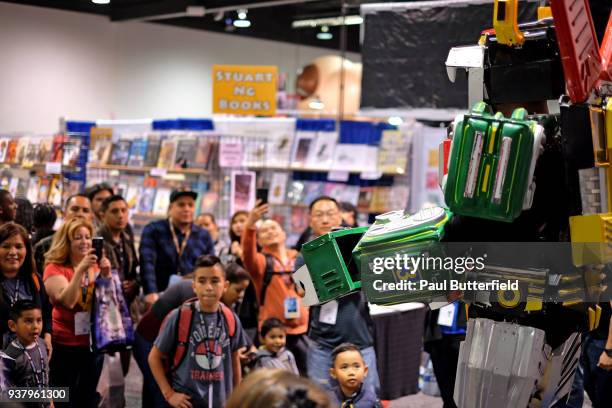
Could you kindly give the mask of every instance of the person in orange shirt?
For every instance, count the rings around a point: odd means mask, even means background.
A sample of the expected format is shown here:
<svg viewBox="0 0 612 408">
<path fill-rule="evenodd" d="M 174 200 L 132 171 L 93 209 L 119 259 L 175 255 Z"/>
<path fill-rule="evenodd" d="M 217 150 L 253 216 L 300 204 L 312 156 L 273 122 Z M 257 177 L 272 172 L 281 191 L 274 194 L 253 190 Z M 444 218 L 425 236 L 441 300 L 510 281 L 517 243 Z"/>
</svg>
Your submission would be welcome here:
<svg viewBox="0 0 612 408">
<path fill-rule="evenodd" d="M 260 205 L 260 201 L 248 215 L 241 241 L 244 266 L 251 276 L 256 291 L 259 308 L 258 322 L 260 327 L 265 320 L 272 317 L 279 318 L 287 328 L 287 336 L 286 347 L 294 354 L 299 371 L 304 375 L 306 374 L 306 357 L 308 350 L 308 344 L 306 338 L 309 317 L 307 308 L 302 305 L 303 290 L 297 288 L 292 278 L 297 251 L 286 248 L 286 233 L 275 220 L 264 220 L 260 222 L 262 216 L 266 214 L 269 208 L 267 204 Z M 257 251 L 257 243 L 262 247 L 261 253 Z"/>
</svg>

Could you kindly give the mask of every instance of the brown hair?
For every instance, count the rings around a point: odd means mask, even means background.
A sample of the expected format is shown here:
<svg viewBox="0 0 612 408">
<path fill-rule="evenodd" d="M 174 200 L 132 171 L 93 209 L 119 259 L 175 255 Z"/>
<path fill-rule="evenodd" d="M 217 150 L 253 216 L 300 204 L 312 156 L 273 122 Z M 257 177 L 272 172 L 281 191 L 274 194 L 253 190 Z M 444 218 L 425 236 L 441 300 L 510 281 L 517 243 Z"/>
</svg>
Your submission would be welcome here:
<svg viewBox="0 0 612 408">
<path fill-rule="evenodd" d="M 70 248 L 71 242 L 77 230 L 82 227 L 86 227 L 93 236 L 93 227 L 91 223 L 84 219 L 77 217 L 66 221 L 54 235 L 51 246 L 48 252 L 45 253 L 45 267 L 51 263 L 63 265 L 67 264 L 70 259 Z"/>
<path fill-rule="evenodd" d="M 231 395 L 225 408 L 260 407 L 283 407 L 306 408 L 331 408 L 332 406 L 326 393 L 311 381 L 282 369 L 271 369 L 263 368 L 257 370 L 248 376 L 235 390 Z"/>
<path fill-rule="evenodd" d="M 31 242 L 27 232 L 23 226 L 10 222 L 0 226 L 0 245 L 5 241 L 18 234 L 23 240 L 26 250 L 26 255 L 23 263 L 19 270 L 18 275 L 29 278 L 36 269 Z"/>
</svg>

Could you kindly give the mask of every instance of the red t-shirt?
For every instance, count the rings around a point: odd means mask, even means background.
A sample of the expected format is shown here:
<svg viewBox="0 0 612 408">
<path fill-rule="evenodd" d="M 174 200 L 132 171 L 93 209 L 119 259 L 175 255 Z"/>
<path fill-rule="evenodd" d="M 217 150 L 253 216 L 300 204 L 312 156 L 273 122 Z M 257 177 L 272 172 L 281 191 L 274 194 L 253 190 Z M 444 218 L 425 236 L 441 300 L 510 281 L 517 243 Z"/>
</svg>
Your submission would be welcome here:
<svg viewBox="0 0 612 408">
<path fill-rule="evenodd" d="M 60 344 L 70 346 L 89 346 L 90 342 L 89 335 L 75 335 L 75 314 L 84 310 L 79 303 L 72 309 L 68 309 L 59 304 L 55 304 L 51 299 L 53 305 L 52 322 L 53 340 Z M 44 269 L 43 282 L 53 276 L 64 276 L 69 282 L 74 274 L 74 269 L 70 266 L 55 264 L 50 264 Z"/>
</svg>

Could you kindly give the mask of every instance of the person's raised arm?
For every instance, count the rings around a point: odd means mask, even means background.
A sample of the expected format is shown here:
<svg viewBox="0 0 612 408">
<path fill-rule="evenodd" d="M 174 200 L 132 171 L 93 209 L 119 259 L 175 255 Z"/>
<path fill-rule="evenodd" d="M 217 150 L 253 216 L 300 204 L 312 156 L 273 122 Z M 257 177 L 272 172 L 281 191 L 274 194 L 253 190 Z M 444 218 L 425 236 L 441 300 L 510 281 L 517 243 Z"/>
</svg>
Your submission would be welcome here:
<svg viewBox="0 0 612 408">
<path fill-rule="evenodd" d="M 259 205 L 260 201 L 258 200 L 255 208 L 250 211 L 245 224 L 245 229 L 241 237 L 242 253 L 242 258 L 245 268 L 254 279 L 260 279 L 263 275 L 265 268 L 265 257 L 257 252 L 256 231 L 256 224 L 268 210 L 269 206 L 268 204 Z"/>
</svg>

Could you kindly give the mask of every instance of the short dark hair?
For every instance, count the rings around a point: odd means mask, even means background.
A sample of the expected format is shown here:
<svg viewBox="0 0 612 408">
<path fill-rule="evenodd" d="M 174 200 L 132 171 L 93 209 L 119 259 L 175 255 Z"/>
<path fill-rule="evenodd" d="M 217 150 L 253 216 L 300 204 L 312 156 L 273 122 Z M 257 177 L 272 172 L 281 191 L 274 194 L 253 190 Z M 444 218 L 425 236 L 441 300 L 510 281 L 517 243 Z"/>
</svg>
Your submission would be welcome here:
<svg viewBox="0 0 612 408">
<path fill-rule="evenodd" d="M 124 201 L 127 205 L 127 202 L 123 196 L 115 194 L 113 194 L 102 202 L 101 208 L 101 212 L 103 212 L 103 213 L 107 211 L 111 203 L 118 201 Z"/>
<path fill-rule="evenodd" d="M 89 201 L 93 201 L 93 199 L 99 192 L 107 190 L 112 196 L 114 193 L 114 191 L 111 186 L 106 183 L 99 183 L 93 185 L 89 187 L 85 190 L 85 195 L 91 200 Z"/>
<path fill-rule="evenodd" d="M 9 314 L 9 318 L 15 322 L 20 318 L 23 312 L 30 310 L 34 310 L 36 309 L 41 310 L 41 307 L 32 301 L 24 299 L 20 299 L 15 302 L 11 308 Z"/>
<path fill-rule="evenodd" d="M 351 351 L 355 351 L 357 352 L 363 357 L 359 348 L 355 345 L 351 343 L 345 342 L 334 348 L 332 352 L 332 367 L 335 363 L 336 359 L 338 355 L 344 352 Z"/>
<path fill-rule="evenodd" d="M 213 255 L 202 255 L 196 259 L 194 266 L 193 273 L 196 269 L 201 268 L 213 267 L 217 264 L 223 272 L 224 278 L 226 275 L 226 271 L 220 259 Z M 195 274 L 194 277 L 195 279 Z"/>
<path fill-rule="evenodd" d="M 38 203 L 34 205 L 33 212 L 33 224 L 35 229 L 42 229 L 46 228 L 51 229 L 54 225 L 57 219 L 57 213 L 54 206 L 48 203 Z"/>
<path fill-rule="evenodd" d="M 273 329 L 275 328 L 279 328 L 285 331 L 286 329 L 285 325 L 282 322 L 282 321 L 277 318 L 272 317 L 265 320 L 262 325 L 260 332 L 261 337 L 264 338 L 267 334 L 269 332 Z"/>
<path fill-rule="evenodd" d="M 250 280 L 251 278 L 247 271 L 241 266 L 235 262 L 231 262 L 226 265 L 225 271 L 226 269 L 226 279 L 231 283 L 237 283 L 246 280 Z"/>
<path fill-rule="evenodd" d="M 207 216 L 211 218 L 212 223 L 216 225 L 216 221 L 215 217 L 212 213 L 206 212 L 199 214 L 199 216 Z"/>
<path fill-rule="evenodd" d="M 340 208 L 338 201 L 332 197 L 324 195 L 316 198 L 310 203 L 309 208 L 309 212 L 312 212 L 312 210 L 315 204 L 321 201 L 330 201 L 334 203 L 339 210 Z"/>
<path fill-rule="evenodd" d="M 81 197 L 85 198 L 91 202 L 91 200 L 88 196 L 88 195 L 82 193 L 78 193 L 76 194 L 70 195 L 66 200 L 64 204 L 64 209 L 67 209 L 68 205 L 72 199 L 76 198 L 77 197 Z"/>
</svg>

